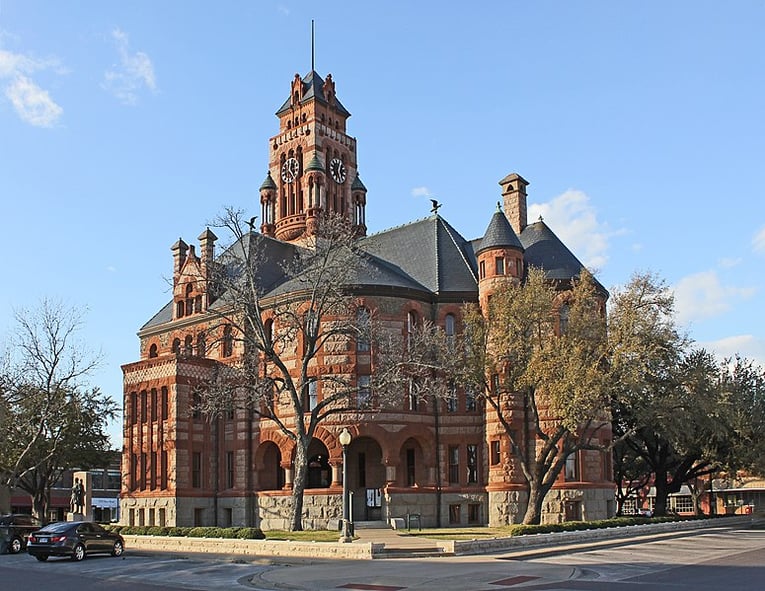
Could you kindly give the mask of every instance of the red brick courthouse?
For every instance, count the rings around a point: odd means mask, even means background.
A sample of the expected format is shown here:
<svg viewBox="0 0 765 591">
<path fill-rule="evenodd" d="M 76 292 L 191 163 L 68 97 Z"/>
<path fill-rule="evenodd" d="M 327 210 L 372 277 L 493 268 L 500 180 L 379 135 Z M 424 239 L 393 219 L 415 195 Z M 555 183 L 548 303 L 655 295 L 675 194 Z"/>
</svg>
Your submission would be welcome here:
<svg viewBox="0 0 765 591">
<path fill-rule="evenodd" d="M 500 195 L 486 197 L 486 234 L 467 240 L 436 211 L 429 217 L 368 236 L 366 216 L 367 190 L 359 176 L 356 139 L 346 133 L 349 113 L 338 100 L 332 76 L 313 72 L 292 79 L 289 96 L 277 112 L 280 130 L 268 140 L 269 172 L 260 189 L 260 229 L 267 246 L 286 257 L 307 234 L 320 211 L 340 212 L 358 229 L 360 247 L 382 263 L 362 291 L 360 306 L 377 312 L 404 335 L 423 318 L 430 319 L 452 332 L 460 330 L 462 303 L 484 301 L 499 282 L 520 280 L 530 265 L 544 268 L 549 278 L 562 284 L 579 274 L 583 266 L 543 221 L 527 222 L 527 181 L 513 173 L 500 180 L 503 211 L 492 205 Z M 139 329 L 140 359 L 123 366 L 125 423 L 120 502 L 122 522 L 140 525 L 256 525 L 266 529 L 287 527 L 292 475 L 292 445 L 269 421 L 254 419 L 239 411 L 211 422 L 189 411 L 194 385 L 207 376 L 214 364 L 237 357 L 231 339 L 206 336 L 209 300 L 206 285 L 215 255 L 216 236 L 207 228 L 198 238 L 198 248 L 179 239 L 172 247 L 173 298 Z M 522 519 L 526 494 L 519 470 L 512 469 L 509 446 L 495 418 L 469 393 L 461 392 L 455 400 L 434 406 L 402 395 L 400 409 L 374 412 L 353 425 L 325 422 L 311 445 L 304 527 L 332 527 L 341 516 L 342 452 L 337 436 L 346 425 L 352 433 L 347 470 L 353 521 L 381 520 L 419 513 L 425 526 L 436 526 L 436 514 L 441 514 L 441 525 L 502 524 Z M 613 510 L 613 487 L 607 459 L 601 452 L 583 451 L 575 456 L 545 501 L 544 521 L 606 518 Z M 371 359 L 363 344 L 350 341 L 318 355 L 342 355 L 354 367 L 359 385 L 370 378 Z M 607 441 L 611 434 L 604 429 L 600 439 Z M 321 400 L 321 389 L 310 394 Z"/>
</svg>

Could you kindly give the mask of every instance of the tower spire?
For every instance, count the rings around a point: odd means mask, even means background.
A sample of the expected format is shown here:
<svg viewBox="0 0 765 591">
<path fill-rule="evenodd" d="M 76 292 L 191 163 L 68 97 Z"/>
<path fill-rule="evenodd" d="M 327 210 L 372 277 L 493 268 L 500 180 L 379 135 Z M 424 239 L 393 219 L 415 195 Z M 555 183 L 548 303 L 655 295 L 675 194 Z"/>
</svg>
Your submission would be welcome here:
<svg viewBox="0 0 765 591">
<path fill-rule="evenodd" d="M 314 24 L 314 19 L 312 19 L 311 24 L 311 71 L 315 71 L 315 47 Z"/>
</svg>

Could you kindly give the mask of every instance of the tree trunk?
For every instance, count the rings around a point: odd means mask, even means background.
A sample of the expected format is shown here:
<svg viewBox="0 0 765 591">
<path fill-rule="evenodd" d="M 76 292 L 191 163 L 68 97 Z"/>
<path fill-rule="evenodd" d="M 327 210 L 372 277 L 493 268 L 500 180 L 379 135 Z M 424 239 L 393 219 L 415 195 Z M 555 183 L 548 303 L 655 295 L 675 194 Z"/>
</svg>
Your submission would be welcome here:
<svg viewBox="0 0 765 591">
<path fill-rule="evenodd" d="M 290 531 L 303 531 L 302 523 L 303 501 L 304 491 L 306 486 L 307 468 L 307 445 L 298 438 L 293 465 L 292 504 L 290 519 Z"/>
<path fill-rule="evenodd" d="M 666 478 L 666 474 L 662 473 L 657 473 L 655 479 L 655 485 L 656 493 L 653 514 L 655 516 L 665 516 L 667 513 L 667 505 L 669 490 L 669 485 Z"/>
<path fill-rule="evenodd" d="M 546 493 L 538 483 L 534 482 L 529 482 L 529 496 L 526 511 L 522 523 L 528 525 L 537 525 L 541 523 L 543 501 Z"/>
<path fill-rule="evenodd" d="M 42 521 L 47 522 L 47 517 L 48 499 L 45 491 L 36 492 L 32 497 L 32 511 L 33 515 Z"/>
</svg>

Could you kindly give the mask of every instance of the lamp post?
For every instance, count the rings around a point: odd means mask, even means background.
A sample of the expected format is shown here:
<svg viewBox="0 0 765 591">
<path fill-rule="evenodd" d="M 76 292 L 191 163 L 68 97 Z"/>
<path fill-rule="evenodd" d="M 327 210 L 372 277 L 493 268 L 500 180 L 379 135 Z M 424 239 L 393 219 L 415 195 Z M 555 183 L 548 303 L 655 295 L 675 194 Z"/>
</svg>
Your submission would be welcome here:
<svg viewBox="0 0 765 591">
<path fill-rule="evenodd" d="M 342 534 L 339 541 L 344 543 L 348 543 L 352 542 L 349 525 L 350 521 L 350 517 L 348 497 L 347 476 L 347 448 L 350 443 L 352 438 L 350 433 L 345 426 L 339 436 L 339 441 L 342 446 L 342 460 L 343 464 L 342 471 L 342 493 L 343 497 L 342 502 L 343 521 Z"/>
</svg>

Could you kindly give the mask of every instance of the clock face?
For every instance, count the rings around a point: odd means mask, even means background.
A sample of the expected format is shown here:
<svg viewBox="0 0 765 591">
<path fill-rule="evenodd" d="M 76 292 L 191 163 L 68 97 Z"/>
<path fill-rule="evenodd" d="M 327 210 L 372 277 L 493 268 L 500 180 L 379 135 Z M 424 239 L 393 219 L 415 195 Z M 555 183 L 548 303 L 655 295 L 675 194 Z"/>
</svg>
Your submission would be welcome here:
<svg viewBox="0 0 765 591">
<path fill-rule="evenodd" d="M 332 178 L 336 183 L 340 184 L 344 182 L 346 178 L 346 170 L 341 160 L 337 158 L 335 158 L 330 161 L 330 174 Z"/>
<path fill-rule="evenodd" d="M 297 178 L 299 171 L 299 164 L 296 158 L 290 158 L 285 161 L 282 167 L 281 172 L 281 177 L 284 182 L 288 183 L 292 183 Z"/>
</svg>

